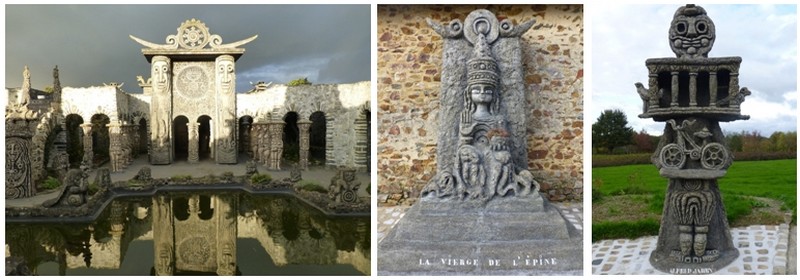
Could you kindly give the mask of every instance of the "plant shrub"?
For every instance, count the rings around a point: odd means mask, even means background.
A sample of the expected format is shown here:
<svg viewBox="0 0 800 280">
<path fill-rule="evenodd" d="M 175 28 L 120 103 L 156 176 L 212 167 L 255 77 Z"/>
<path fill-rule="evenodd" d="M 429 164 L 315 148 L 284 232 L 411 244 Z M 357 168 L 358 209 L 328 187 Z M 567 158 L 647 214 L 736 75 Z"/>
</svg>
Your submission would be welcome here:
<svg viewBox="0 0 800 280">
<path fill-rule="evenodd" d="M 271 182 L 272 179 L 270 175 L 268 174 L 255 174 L 250 178 L 250 182 L 253 184 L 259 185 L 260 184 L 266 184 L 270 182 Z"/>
</svg>

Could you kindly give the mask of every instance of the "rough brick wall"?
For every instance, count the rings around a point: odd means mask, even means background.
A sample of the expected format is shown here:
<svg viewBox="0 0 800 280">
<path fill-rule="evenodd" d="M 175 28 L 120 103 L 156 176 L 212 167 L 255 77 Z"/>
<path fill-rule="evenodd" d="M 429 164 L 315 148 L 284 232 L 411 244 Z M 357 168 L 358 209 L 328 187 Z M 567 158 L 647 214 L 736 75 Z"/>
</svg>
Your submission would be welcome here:
<svg viewBox="0 0 800 280">
<path fill-rule="evenodd" d="M 527 121 L 529 168 L 550 200 L 578 200 L 582 198 L 583 181 L 583 10 L 581 5 L 477 5 L 455 6 L 427 5 L 408 6 L 396 5 L 379 5 L 378 10 L 378 175 L 379 193 L 388 194 L 392 204 L 398 199 L 418 197 L 420 190 L 435 173 L 436 138 L 438 123 L 442 39 L 425 23 L 426 17 L 443 24 L 455 19 L 463 21 L 471 11 L 482 8 L 492 11 L 499 19 L 510 18 L 516 25 L 535 18 L 536 24 L 522 37 L 528 114 Z"/>
</svg>

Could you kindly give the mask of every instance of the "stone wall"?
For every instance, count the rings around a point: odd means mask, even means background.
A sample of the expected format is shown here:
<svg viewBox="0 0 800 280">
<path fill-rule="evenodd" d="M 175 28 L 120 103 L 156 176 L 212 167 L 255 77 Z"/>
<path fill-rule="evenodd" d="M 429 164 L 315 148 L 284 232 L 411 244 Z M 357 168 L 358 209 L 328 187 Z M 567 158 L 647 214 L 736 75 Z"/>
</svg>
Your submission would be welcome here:
<svg viewBox="0 0 800 280">
<path fill-rule="evenodd" d="M 366 168 L 368 163 L 358 160 L 357 150 L 368 143 L 359 138 L 369 139 L 358 131 L 357 125 L 365 117 L 364 112 L 370 108 L 371 85 L 369 81 L 350 84 L 308 85 L 289 87 L 282 85 L 273 85 L 265 90 L 247 94 L 237 94 L 237 117 L 250 116 L 256 122 L 272 120 L 282 120 L 287 113 L 294 112 L 298 114 L 299 120 L 310 120 L 310 116 L 316 111 L 324 112 L 327 124 L 326 133 L 326 166 L 344 166 Z"/>
<path fill-rule="evenodd" d="M 471 11 L 483 8 L 494 12 L 500 20 L 510 18 L 516 25 L 535 18 L 536 23 L 523 37 L 523 57 L 527 94 L 526 101 L 529 112 L 527 121 L 529 168 L 549 198 L 557 201 L 582 199 L 583 163 L 583 12 L 582 5 L 478 5 L 456 6 L 426 5 L 422 6 L 379 5 L 378 10 L 378 168 L 379 193 L 388 194 L 392 200 L 405 196 L 416 198 L 424 185 L 435 173 L 436 136 L 438 127 L 441 53 L 443 40 L 424 22 L 426 18 L 445 24 L 454 19 L 464 20 Z"/>
</svg>

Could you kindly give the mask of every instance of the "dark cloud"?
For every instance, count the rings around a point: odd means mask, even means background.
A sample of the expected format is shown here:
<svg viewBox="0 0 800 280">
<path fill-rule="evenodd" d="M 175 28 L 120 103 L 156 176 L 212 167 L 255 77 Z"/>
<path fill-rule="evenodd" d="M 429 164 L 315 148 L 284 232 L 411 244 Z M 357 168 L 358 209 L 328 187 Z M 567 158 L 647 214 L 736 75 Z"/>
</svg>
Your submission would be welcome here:
<svg viewBox="0 0 800 280">
<path fill-rule="evenodd" d="M 51 70 L 55 64 L 59 66 L 62 86 L 81 87 L 97 85 L 109 82 L 125 82 L 124 89 L 130 92 L 140 92 L 135 76 L 149 76 L 149 65 L 141 52 L 142 46 L 127 37 L 131 35 L 155 43 L 164 43 L 166 36 L 177 33 L 177 28 L 183 21 L 193 18 L 203 21 L 212 33 L 222 36 L 223 43 L 237 41 L 258 34 L 258 39 L 244 46 L 246 52 L 237 62 L 237 92 L 243 92 L 250 88 L 249 82 L 261 80 L 283 83 L 298 77 L 309 77 L 313 83 L 347 83 L 370 80 L 370 5 L 6 5 L 6 87 L 20 87 L 22 82 L 22 70 L 25 64 L 31 68 L 33 87 L 41 89 L 52 84 Z M 265 69 L 277 70 L 279 75 L 269 75 Z"/>
</svg>

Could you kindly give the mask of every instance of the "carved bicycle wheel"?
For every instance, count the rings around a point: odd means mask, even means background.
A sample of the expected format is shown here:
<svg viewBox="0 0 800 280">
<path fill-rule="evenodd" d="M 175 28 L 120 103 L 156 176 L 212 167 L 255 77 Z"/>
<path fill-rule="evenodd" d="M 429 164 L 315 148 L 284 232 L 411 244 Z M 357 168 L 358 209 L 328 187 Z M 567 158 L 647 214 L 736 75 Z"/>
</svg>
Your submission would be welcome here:
<svg viewBox="0 0 800 280">
<path fill-rule="evenodd" d="M 701 163 L 704 168 L 709 169 L 721 169 L 724 165 L 728 158 L 728 153 L 724 146 L 718 143 L 710 143 L 703 147 L 702 152 Z"/>
<path fill-rule="evenodd" d="M 686 155 L 681 147 L 674 143 L 670 144 L 666 145 L 661 149 L 660 156 L 660 160 L 663 167 L 677 169 L 682 168 L 686 161 Z"/>
</svg>

